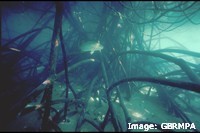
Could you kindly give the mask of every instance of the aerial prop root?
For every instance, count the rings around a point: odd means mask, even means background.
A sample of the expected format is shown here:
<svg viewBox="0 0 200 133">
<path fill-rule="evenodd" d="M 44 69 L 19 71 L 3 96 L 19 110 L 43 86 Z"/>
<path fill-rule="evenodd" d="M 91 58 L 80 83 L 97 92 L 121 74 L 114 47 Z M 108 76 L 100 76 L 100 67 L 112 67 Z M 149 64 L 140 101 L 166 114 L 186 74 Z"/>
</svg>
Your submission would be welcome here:
<svg viewBox="0 0 200 133">
<path fill-rule="evenodd" d="M 113 124 L 114 127 L 117 132 L 118 130 L 119 132 L 120 128 L 117 121 L 118 121 L 115 115 L 115 114 L 111 100 L 111 92 L 114 88 L 116 89 L 115 87 L 123 83 L 137 81 L 148 82 L 155 83 L 163 85 L 167 85 L 172 87 L 176 87 L 186 90 L 193 91 L 199 93 L 200 93 L 200 84 L 195 83 L 191 82 L 186 82 L 174 80 L 172 80 L 161 78 L 145 77 L 133 77 L 129 78 L 126 78 L 118 81 L 109 86 L 106 93 L 107 94 L 108 100 L 109 108 L 107 112 L 107 113 L 111 113 L 111 117 Z"/>
</svg>

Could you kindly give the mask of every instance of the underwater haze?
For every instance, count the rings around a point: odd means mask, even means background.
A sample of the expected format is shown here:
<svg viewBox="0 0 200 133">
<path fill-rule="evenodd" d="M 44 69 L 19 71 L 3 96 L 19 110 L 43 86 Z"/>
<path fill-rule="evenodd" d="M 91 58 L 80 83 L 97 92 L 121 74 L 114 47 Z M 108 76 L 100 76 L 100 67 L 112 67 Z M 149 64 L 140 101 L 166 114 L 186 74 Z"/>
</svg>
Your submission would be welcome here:
<svg viewBox="0 0 200 133">
<path fill-rule="evenodd" d="M 196 1 L 130 1 L 132 2 L 124 1 L 106 2 L 102 1 L 94 2 L 51 1 L 43 2 L 15 1 L 17 2 L 0 2 L 1 10 L 1 35 L 0 58 L 0 131 L 33 131 L 64 132 L 68 131 L 75 132 L 105 132 L 109 131 L 114 132 L 133 132 L 137 131 L 142 132 L 146 131 L 155 132 L 159 131 L 200 132 L 200 18 L 200 2 Z"/>
</svg>

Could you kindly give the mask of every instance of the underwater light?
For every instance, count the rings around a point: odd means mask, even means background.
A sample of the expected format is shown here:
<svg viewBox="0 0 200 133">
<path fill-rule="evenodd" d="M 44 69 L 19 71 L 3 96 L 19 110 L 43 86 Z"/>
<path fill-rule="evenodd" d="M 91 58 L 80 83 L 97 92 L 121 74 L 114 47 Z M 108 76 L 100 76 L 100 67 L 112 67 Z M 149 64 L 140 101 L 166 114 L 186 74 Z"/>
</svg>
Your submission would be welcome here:
<svg viewBox="0 0 200 133">
<path fill-rule="evenodd" d="M 139 118 L 142 118 L 142 114 L 141 114 L 137 112 L 132 112 L 132 116 Z"/>
<path fill-rule="evenodd" d="M 99 98 L 97 96 L 96 100 L 99 101 Z"/>
<path fill-rule="evenodd" d="M 121 24 L 117 24 L 117 27 L 121 28 L 122 27 Z"/>
<path fill-rule="evenodd" d="M 34 106 L 31 104 L 27 104 L 25 107 L 26 108 Z"/>
<path fill-rule="evenodd" d="M 93 97 L 92 97 L 90 97 L 90 101 L 92 101 L 93 103 L 94 99 Z"/>
<path fill-rule="evenodd" d="M 96 59 L 92 59 L 90 60 L 94 62 L 95 60 Z"/>
<path fill-rule="evenodd" d="M 123 19 L 123 17 L 121 13 L 119 11 L 118 14 L 121 20 Z"/>
<path fill-rule="evenodd" d="M 143 88 L 139 90 L 142 94 L 148 94 L 149 88 L 150 87 L 143 87 Z"/>
<path fill-rule="evenodd" d="M 116 100 L 117 103 L 120 103 L 118 97 Z"/>
<path fill-rule="evenodd" d="M 144 108 L 145 112 L 150 113 L 149 110 L 145 109 Z"/>
</svg>

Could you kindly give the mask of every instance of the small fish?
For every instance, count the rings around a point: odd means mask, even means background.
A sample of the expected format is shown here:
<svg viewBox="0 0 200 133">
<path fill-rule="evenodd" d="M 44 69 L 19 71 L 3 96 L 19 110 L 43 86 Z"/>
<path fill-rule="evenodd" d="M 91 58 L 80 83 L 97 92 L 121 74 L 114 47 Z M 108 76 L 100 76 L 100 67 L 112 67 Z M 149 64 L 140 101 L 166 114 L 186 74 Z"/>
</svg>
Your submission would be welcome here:
<svg viewBox="0 0 200 133">
<path fill-rule="evenodd" d="M 80 46 L 81 51 L 84 52 L 90 52 L 90 54 L 92 54 L 96 51 L 100 51 L 104 48 L 103 47 L 100 43 L 100 41 L 95 42 L 97 41 L 88 41 L 84 43 Z"/>
<path fill-rule="evenodd" d="M 55 42 L 55 47 L 58 47 L 59 43 L 58 39 L 56 39 Z"/>
<path fill-rule="evenodd" d="M 21 50 L 14 48 L 9 48 L 9 49 L 17 52 L 21 52 Z"/>
<path fill-rule="evenodd" d="M 46 85 L 51 83 L 52 82 L 48 79 L 46 80 L 42 83 L 42 84 Z"/>
</svg>

